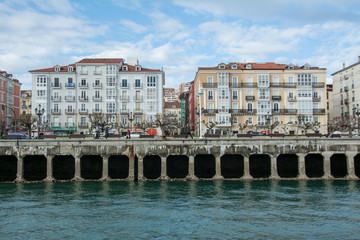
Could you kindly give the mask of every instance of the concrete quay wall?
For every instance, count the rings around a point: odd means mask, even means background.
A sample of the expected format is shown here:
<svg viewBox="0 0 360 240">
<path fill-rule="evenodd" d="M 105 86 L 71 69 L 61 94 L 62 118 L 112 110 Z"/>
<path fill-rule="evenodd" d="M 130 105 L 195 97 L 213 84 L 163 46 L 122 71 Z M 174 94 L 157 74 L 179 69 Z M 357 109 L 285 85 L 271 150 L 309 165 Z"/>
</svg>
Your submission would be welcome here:
<svg viewBox="0 0 360 240">
<path fill-rule="evenodd" d="M 174 139 L 166 140 L 158 139 L 104 140 L 15 140 L 1 141 L 0 150 L 0 180 L 17 182 L 32 181 L 46 181 L 69 180 L 77 181 L 88 180 L 174 180 L 223 179 L 242 180 L 265 179 L 360 179 L 360 139 L 323 139 L 319 138 L 299 139 L 294 138 L 274 139 L 261 138 L 257 139 L 227 139 Z M 63 170 L 62 165 L 68 166 Z"/>
</svg>

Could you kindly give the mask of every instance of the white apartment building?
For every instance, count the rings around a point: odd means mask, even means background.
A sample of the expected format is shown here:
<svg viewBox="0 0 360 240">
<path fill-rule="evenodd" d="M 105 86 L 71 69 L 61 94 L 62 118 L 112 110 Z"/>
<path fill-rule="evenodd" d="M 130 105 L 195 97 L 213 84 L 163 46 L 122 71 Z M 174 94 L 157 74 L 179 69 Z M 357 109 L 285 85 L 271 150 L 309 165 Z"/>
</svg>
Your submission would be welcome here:
<svg viewBox="0 0 360 240">
<path fill-rule="evenodd" d="M 343 68 L 340 70 L 332 74 L 333 84 L 333 116 L 334 120 L 343 117 L 348 117 L 353 116 L 353 108 L 359 106 L 360 106 L 360 55 L 357 62 L 347 67 L 346 67 L 344 62 L 343 64 Z"/>
<path fill-rule="evenodd" d="M 65 131 L 89 133 L 90 129 L 89 114 L 96 113 L 103 113 L 111 115 L 111 121 L 127 126 L 130 114 L 136 124 L 144 120 L 153 121 L 156 115 L 162 113 L 163 105 L 163 87 L 165 83 L 164 71 L 160 70 L 143 68 L 136 58 L 129 58 L 127 63 L 121 58 L 97 58 L 95 59 L 85 59 L 67 66 L 56 66 L 49 68 L 29 71 L 32 75 L 32 90 L 33 94 L 32 103 L 32 113 L 35 108 L 46 109 L 41 121 L 54 131 Z"/>
</svg>

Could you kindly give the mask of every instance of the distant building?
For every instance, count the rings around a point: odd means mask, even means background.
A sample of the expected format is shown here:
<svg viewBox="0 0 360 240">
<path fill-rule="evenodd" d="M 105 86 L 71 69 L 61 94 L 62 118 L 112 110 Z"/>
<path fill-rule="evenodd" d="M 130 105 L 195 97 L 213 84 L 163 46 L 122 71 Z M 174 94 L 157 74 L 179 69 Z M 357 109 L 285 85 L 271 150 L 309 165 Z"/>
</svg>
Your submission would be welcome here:
<svg viewBox="0 0 360 240">
<path fill-rule="evenodd" d="M 21 114 L 31 114 L 31 108 L 32 98 L 32 94 L 31 90 L 21 90 Z"/>
<path fill-rule="evenodd" d="M 185 82 L 187 83 L 181 83 L 180 86 L 180 93 L 187 92 L 189 92 L 190 86 L 191 88 L 191 83 L 189 82 Z"/>
<path fill-rule="evenodd" d="M 179 90 L 174 88 L 164 88 L 164 102 L 178 102 L 179 100 Z"/>
<path fill-rule="evenodd" d="M 163 87 L 165 83 L 165 76 L 163 70 L 145 68 L 140 65 L 136 58 L 129 58 L 127 64 L 123 58 L 93 58 L 89 59 L 84 59 L 78 62 L 64 66 L 57 65 L 49 68 L 35 70 L 31 70 L 32 78 L 32 103 L 33 109 L 37 107 L 46 109 L 42 122 L 48 122 L 50 130 L 57 131 L 79 132 L 90 133 L 89 114 L 98 113 L 102 113 L 107 114 L 112 122 L 127 126 L 129 123 L 129 115 L 133 116 L 134 124 L 139 123 L 145 120 L 152 122 L 155 121 L 157 115 L 161 115 L 163 110 Z"/>
<path fill-rule="evenodd" d="M 327 84 L 326 96 L 327 106 L 326 105 L 328 120 L 328 126 L 332 125 L 333 123 L 333 116 L 334 112 L 333 105 L 333 85 L 331 84 Z"/>
<path fill-rule="evenodd" d="M 203 108 L 202 113 L 202 119 L 200 123 L 197 114 L 195 121 L 198 135 L 200 130 L 198 123 L 201 124 L 202 134 L 207 132 L 225 134 L 240 132 L 240 124 L 249 123 L 245 131 L 270 131 L 269 126 L 274 125 L 273 133 L 296 134 L 300 123 L 311 123 L 314 127 L 316 123 L 322 126 L 318 129 L 299 129 L 299 135 L 308 132 L 314 132 L 327 133 L 326 96 L 326 68 L 312 67 L 308 64 L 301 66 L 295 66 L 291 64 L 280 64 L 270 62 L 266 63 L 231 63 L 227 64 L 221 63 L 214 67 L 199 67 L 195 77 L 193 98 L 195 102 L 195 109 Z M 205 125 L 216 124 L 211 130 Z"/>
<path fill-rule="evenodd" d="M 4 127 L 6 130 L 15 129 L 16 126 L 12 126 L 12 119 L 15 117 L 19 117 L 20 109 L 20 92 L 21 84 L 18 79 L 13 78 L 13 74 L 9 74 L 5 71 L 0 71 L 0 126 L 3 130 Z"/>
<path fill-rule="evenodd" d="M 170 122 L 175 125 L 180 126 L 181 120 L 181 103 L 179 102 L 165 102 L 164 105 L 164 119 Z"/>
<path fill-rule="evenodd" d="M 343 68 L 340 70 L 332 74 L 333 86 L 333 119 L 344 117 L 353 117 L 353 108 L 359 106 L 360 106 L 360 55 L 357 62 L 347 67 L 346 67 L 344 62 L 343 64 Z"/>
</svg>

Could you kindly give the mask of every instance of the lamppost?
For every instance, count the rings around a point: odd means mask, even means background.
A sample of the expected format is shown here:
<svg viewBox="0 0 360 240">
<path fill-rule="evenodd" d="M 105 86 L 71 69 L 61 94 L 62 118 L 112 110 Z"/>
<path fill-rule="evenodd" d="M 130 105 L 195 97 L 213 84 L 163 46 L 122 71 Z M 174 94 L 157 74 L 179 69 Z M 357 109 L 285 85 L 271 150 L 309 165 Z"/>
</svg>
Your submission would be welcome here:
<svg viewBox="0 0 360 240">
<path fill-rule="evenodd" d="M 203 93 L 201 92 L 199 92 L 197 96 L 198 98 L 199 96 L 199 138 L 202 138 L 202 125 L 201 127 L 202 123 L 201 125 L 202 121 L 202 110 L 201 101 L 201 97 Z"/>
<path fill-rule="evenodd" d="M 358 130 L 358 136 L 360 136 L 360 118 L 359 120 L 360 116 L 360 112 L 359 105 L 358 103 L 356 107 L 354 105 L 353 109 L 353 113 L 354 117 L 355 115 L 357 116 Z"/>
<path fill-rule="evenodd" d="M 265 114 L 265 118 L 267 125 L 268 123 L 268 134 L 271 134 L 270 130 L 271 120 L 272 115 L 271 115 L 268 111 L 266 116 Z"/>
<path fill-rule="evenodd" d="M 38 117 L 38 124 L 37 122 L 38 128 L 38 135 L 37 137 L 39 140 L 40 136 L 40 127 L 41 121 L 41 117 L 44 113 L 45 111 L 44 107 L 43 109 L 41 109 L 41 105 L 39 103 L 39 108 L 35 108 L 35 113 Z"/>
<path fill-rule="evenodd" d="M 131 111 L 128 117 L 129 122 L 130 120 L 130 129 L 132 129 L 132 123 L 134 119 L 134 117 Z"/>
</svg>

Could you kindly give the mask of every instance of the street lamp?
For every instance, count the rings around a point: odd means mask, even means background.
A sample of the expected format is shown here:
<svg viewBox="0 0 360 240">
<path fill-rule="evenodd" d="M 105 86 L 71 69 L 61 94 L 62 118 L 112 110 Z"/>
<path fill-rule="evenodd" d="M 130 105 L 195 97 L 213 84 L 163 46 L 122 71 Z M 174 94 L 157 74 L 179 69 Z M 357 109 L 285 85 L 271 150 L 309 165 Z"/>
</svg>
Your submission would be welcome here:
<svg viewBox="0 0 360 240">
<path fill-rule="evenodd" d="M 355 115 L 357 116 L 358 130 L 358 136 L 360 136 L 360 118 L 359 120 L 360 116 L 360 112 L 359 105 L 358 103 L 356 107 L 354 105 L 353 109 L 353 113 L 354 117 Z"/>
<path fill-rule="evenodd" d="M 271 115 L 268 111 L 266 116 L 265 114 L 265 119 L 268 124 L 268 133 L 271 134 L 270 130 L 271 120 L 272 115 Z"/>
<path fill-rule="evenodd" d="M 199 92 L 197 96 L 198 98 L 199 96 L 199 138 L 202 138 L 202 125 L 201 127 L 202 121 L 202 112 L 201 101 L 201 97 L 203 93 L 201 92 Z"/>
<path fill-rule="evenodd" d="M 39 103 L 39 108 L 35 108 L 35 113 L 38 117 L 38 124 L 37 122 L 38 128 L 38 135 L 37 137 L 39 140 L 40 136 L 40 127 L 41 121 L 41 117 L 44 113 L 45 111 L 44 107 L 43 109 L 41 109 L 41 105 Z"/>
<path fill-rule="evenodd" d="M 130 120 L 130 129 L 132 129 L 132 122 L 134 119 L 134 117 L 131 111 L 128 117 L 129 122 Z"/>
</svg>

